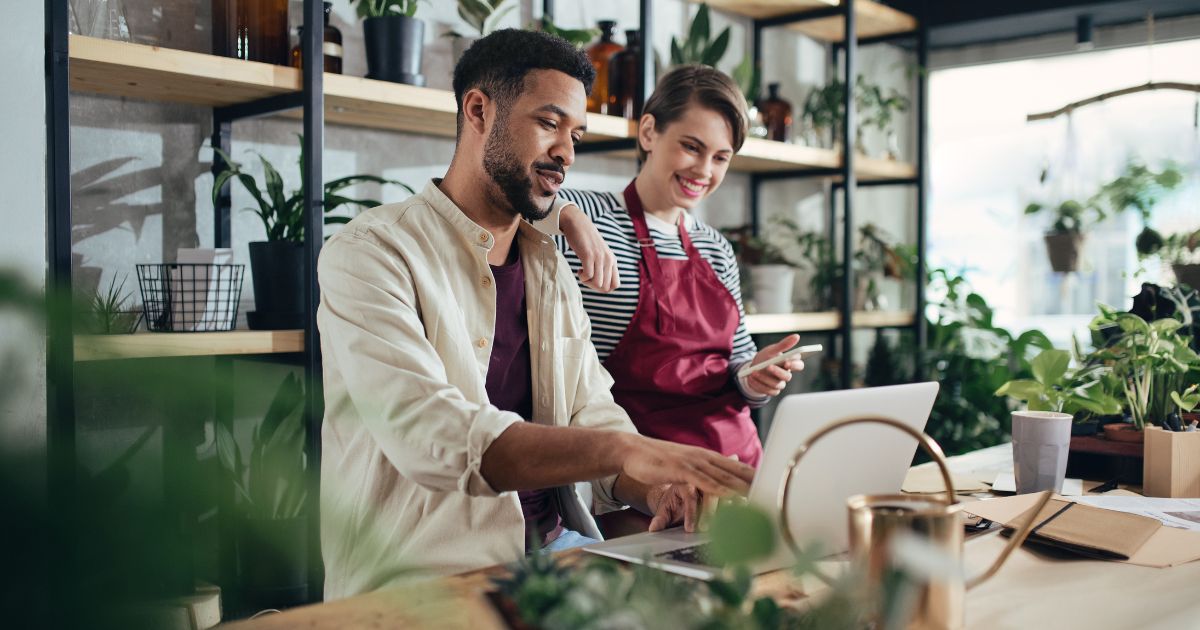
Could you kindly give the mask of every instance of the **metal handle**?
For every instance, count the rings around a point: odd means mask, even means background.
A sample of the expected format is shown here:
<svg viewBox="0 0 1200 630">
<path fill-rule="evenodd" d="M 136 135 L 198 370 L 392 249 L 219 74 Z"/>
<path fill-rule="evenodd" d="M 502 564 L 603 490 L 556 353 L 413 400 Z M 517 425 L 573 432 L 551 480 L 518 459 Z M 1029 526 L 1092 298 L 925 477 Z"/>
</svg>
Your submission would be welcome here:
<svg viewBox="0 0 1200 630">
<path fill-rule="evenodd" d="M 779 511 L 783 538 L 798 559 L 802 553 L 791 533 L 787 510 L 788 499 L 790 494 L 790 483 L 795 470 L 803 457 L 821 438 L 838 429 L 855 424 L 882 424 L 898 429 L 914 438 L 925 452 L 935 461 L 940 470 L 946 489 L 944 501 L 945 505 L 952 505 L 956 503 L 951 476 L 942 450 L 936 442 L 926 434 L 896 420 L 882 417 L 861 417 L 844 419 L 833 422 L 819 430 L 801 445 L 788 463 L 777 497 L 777 507 Z M 814 569 L 815 575 L 827 583 L 831 583 L 831 579 Z M 996 571 L 988 571 L 988 577 Z"/>
<path fill-rule="evenodd" d="M 998 571 L 1014 550 L 1021 545 L 1032 531 L 1042 510 L 1052 497 L 1052 491 L 1044 491 L 1041 498 L 1031 512 L 1028 520 L 1010 539 L 1008 543 L 986 571 L 979 575 L 966 581 L 965 588 L 969 590 L 990 578 Z"/>
</svg>

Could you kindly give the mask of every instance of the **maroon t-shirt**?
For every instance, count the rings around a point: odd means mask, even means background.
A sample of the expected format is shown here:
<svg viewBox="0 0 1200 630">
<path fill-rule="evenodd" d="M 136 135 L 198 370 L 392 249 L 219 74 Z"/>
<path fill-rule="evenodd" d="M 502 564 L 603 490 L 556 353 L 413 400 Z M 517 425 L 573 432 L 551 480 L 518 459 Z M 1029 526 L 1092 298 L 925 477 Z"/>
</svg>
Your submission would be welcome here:
<svg viewBox="0 0 1200 630">
<path fill-rule="evenodd" d="M 512 260 L 500 266 L 491 266 L 497 295 L 496 326 L 485 386 L 490 402 L 499 409 L 516 413 L 528 421 L 532 416 L 532 379 L 524 275 L 517 244 L 514 239 Z M 555 539 L 561 531 L 561 519 L 555 506 L 553 489 L 518 492 L 525 520 L 526 541 L 536 537 L 543 545 Z"/>
</svg>

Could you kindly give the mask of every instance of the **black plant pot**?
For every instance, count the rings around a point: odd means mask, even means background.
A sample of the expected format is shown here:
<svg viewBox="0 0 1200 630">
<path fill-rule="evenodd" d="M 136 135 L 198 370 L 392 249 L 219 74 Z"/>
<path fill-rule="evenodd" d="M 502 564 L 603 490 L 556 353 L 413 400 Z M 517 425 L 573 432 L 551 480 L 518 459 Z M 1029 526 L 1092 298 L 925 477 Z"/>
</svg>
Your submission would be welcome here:
<svg viewBox="0 0 1200 630">
<path fill-rule="evenodd" d="M 305 323 L 304 293 L 305 281 L 304 244 L 287 241 L 249 242 L 252 280 L 254 287 L 256 310 L 246 314 L 250 329 L 261 330 L 295 329 L 303 328 Z"/>
<path fill-rule="evenodd" d="M 238 571 L 243 608 L 251 610 L 292 607 L 308 603 L 308 563 L 307 516 L 283 519 L 266 519 L 246 518 L 240 519 L 237 540 L 237 553 Z"/>
<path fill-rule="evenodd" d="M 1044 234 L 1044 239 L 1052 270 L 1059 273 L 1068 273 L 1077 271 L 1079 266 L 1079 260 L 1083 242 L 1083 234 L 1076 232 L 1066 232 L 1056 233 L 1052 232 Z"/>
<path fill-rule="evenodd" d="M 365 19 L 363 23 L 367 56 L 368 73 L 367 78 L 420 86 L 425 86 L 425 78 L 421 73 L 424 22 L 407 16 L 386 16 Z"/>
<path fill-rule="evenodd" d="M 1100 429 L 1100 422 L 1094 419 L 1083 422 L 1076 422 L 1072 423 L 1071 432 L 1071 436 L 1087 436 L 1096 435 Z"/>
</svg>

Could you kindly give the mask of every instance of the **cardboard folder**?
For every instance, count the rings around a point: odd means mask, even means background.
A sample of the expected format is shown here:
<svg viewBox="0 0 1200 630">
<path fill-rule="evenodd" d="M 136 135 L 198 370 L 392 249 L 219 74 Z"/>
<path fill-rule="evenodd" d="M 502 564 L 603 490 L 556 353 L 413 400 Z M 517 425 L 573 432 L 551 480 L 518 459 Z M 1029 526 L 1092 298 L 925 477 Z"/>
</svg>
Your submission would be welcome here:
<svg viewBox="0 0 1200 630">
<path fill-rule="evenodd" d="M 1050 535 L 1068 541 L 1058 546 L 1079 551 L 1091 550 L 1090 555 L 1147 567 L 1164 568 L 1186 563 L 1200 559 L 1200 533 L 1164 526 L 1150 519 L 1157 527 L 1144 528 L 1144 524 L 1120 517 L 1146 518 L 1106 510 L 1097 518 L 1081 508 L 1099 509 L 1083 505 L 1075 505 L 1060 515 L 1060 519 L 1075 511 L 1071 519 L 1055 526 L 1053 521 L 1045 523 L 1046 517 L 1038 521 L 1043 528 L 1030 537 L 1041 536 L 1039 542 L 1050 544 L 1054 542 Z M 1039 494 L 1027 494 L 974 502 L 964 506 L 964 511 L 1009 526 L 1019 526 L 1025 522 L 1024 518 L 1034 507 Z M 1138 532 L 1153 529 L 1139 544 L 1122 543 L 1115 539 L 1122 535 L 1105 530 L 1117 523 L 1126 528 L 1123 532 L 1138 536 Z M 1062 509 L 1063 504 L 1072 502 L 1070 498 L 1055 496 L 1039 517 Z M 1109 553 L 1094 553 L 1099 547 Z M 1127 552 L 1127 559 L 1119 556 L 1122 551 Z M 1122 515 L 1114 520 L 1113 514 Z"/>
</svg>

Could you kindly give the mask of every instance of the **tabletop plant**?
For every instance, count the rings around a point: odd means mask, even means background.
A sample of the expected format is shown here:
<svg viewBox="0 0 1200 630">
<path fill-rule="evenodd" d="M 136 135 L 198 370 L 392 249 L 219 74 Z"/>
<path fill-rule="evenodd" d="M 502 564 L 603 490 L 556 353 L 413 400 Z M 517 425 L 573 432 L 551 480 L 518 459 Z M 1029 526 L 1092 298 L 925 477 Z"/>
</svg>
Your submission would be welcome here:
<svg viewBox="0 0 1200 630">
<path fill-rule="evenodd" d="M 540 22 L 535 25 L 536 29 L 561 38 L 569 42 L 578 48 L 582 48 L 595 39 L 601 34 L 601 30 L 597 28 L 592 28 L 570 29 L 560 27 L 555 24 L 547 17 L 543 16 Z M 531 30 L 535 28 L 530 26 Z"/>
<path fill-rule="evenodd" d="M 873 223 L 867 223 L 859 227 L 859 244 L 854 256 L 857 267 L 856 271 L 865 279 L 865 301 L 868 308 L 877 308 L 879 304 L 879 279 L 884 278 L 903 280 L 911 276 L 913 263 L 908 250 L 894 243 L 894 239 Z"/>
<path fill-rule="evenodd" d="M 724 29 L 714 38 L 710 39 L 710 10 L 707 4 L 702 2 L 690 25 L 687 36 L 681 41 L 672 36 L 670 47 L 670 57 L 671 65 L 698 64 L 714 67 L 724 57 L 730 38 L 730 26 Z"/>
<path fill-rule="evenodd" d="M 1025 403 L 1030 411 L 1051 411 L 1067 413 L 1082 419 L 1080 414 L 1087 415 L 1105 416 L 1121 413 L 1121 403 L 1109 392 L 1108 367 L 1102 364 L 1083 365 L 1071 370 L 1071 354 L 1064 350 L 1050 348 L 1042 351 L 1031 362 L 1032 379 L 1012 379 L 995 391 L 996 396 L 1006 396 Z"/>
<path fill-rule="evenodd" d="M 837 77 L 823 86 L 815 87 L 808 93 L 803 104 L 801 117 L 808 128 L 819 138 L 828 137 L 830 146 L 835 148 L 840 146 L 845 118 L 845 83 Z M 878 124 L 882 121 L 891 122 L 893 110 L 902 103 L 907 109 L 907 101 L 897 93 L 890 97 L 884 97 L 881 89 L 869 83 L 863 75 L 857 75 L 854 92 L 855 108 L 859 118 L 855 140 L 855 150 L 865 154 L 862 138 L 864 127 Z M 881 116 L 877 111 L 880 101 L 888 101 L 889 111 Z"/>
<path fill-rule="evenodd" d="M 79 332 L 94 334 L 126 334 L 134 332 L 140 321 L 142 314 L 140 309 L 132 307 L 129 303 L 131 294 L 124 291 L 127 277 L 122 277 L 118 285 L 115 274 L 106 289 L 95 291 L 86 302 L 85 306 L 79 310 L 76 321 L 76 327 Z"/>
<path fill-rule="evenodd" d="M 1200 381 L 1200 356 L 1190 346 L 1191 339 L 1179 334 L 1185 323 L 1170 316 L 1148 322 L 1137 314 L 1120 312 L 1101 304 L 1099 313 L 1089 325 L 1097 349 L 1092 356 L 1107 365 L 1119 382 L 1124 406 L 1136 428 L 1141 431 L 1147 423 L 1161 425 L 1179 408 L 1174 399 Z"/>
<path fill-rule="evenodd" d="M 348 0 L 353 4 L 357 3 L 356 10 L 358 17 L 362 19 L 400 15 L 414 18 L 420 0 Z"/>
</svg>

